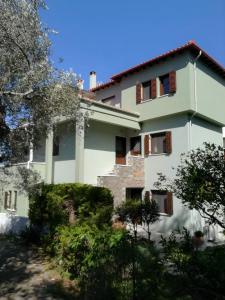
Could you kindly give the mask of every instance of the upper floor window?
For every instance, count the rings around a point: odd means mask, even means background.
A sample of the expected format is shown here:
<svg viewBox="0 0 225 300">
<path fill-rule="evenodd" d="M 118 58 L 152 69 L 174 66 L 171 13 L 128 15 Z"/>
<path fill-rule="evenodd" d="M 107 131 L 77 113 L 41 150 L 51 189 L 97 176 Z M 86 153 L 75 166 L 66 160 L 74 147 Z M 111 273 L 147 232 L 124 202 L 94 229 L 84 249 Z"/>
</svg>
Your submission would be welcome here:
<svg viewBox="0 0 225 300">
<path fill-rule="evenodd" d="M 102 99 L 102 101 L 101 99 L 102 103 L 110 105 L 113 105 L 113 101 L 115 100 L 115 95 L 114 95 L 107 97 Z"/>
<path fill-rule="evenodd" d="M 136 155 L 141 155 L 141 136 L 136 136 L 138 137 L 131 137 L 130 140 L 130 151 L 131 155 L 138 156 Z"/>
<path fill-rule="evenodd" d="M 156 79 L 153 79 L 151 80 L 137 84 L 136 89 L 136 103 L 138 104 L 142 102 L 147 100 L 156 98 L 157 95 L 156 90 Z"/>
<path fill-rule="evenodd" d="M 162 95 L 169 94 L 170 90 L 169 79 L 169 74 L 166 74 L 166 75 L 159 77 L 160 85 L 160 96 Z"/>
<path fill-rule="evenodd" d="M 163 75 L 159 77 L 159 80 L 153 79 L 150 80 L 145 82 L 139 83 L 136 86 L 136 104 L 140 104 L 143 101 L 156 98 L 158 96 L 157 95 L 160 96 L 168 94 L 175 93 L 176 91 L 176 73 L 175 71 L 171 71 L 170 73 Z M 158 95 L 157 90 L 159 89 L 159 95 Z M 156 82 L 159 82 L 159 88 L 158 87 L 158 83 Z"/>
</svg>

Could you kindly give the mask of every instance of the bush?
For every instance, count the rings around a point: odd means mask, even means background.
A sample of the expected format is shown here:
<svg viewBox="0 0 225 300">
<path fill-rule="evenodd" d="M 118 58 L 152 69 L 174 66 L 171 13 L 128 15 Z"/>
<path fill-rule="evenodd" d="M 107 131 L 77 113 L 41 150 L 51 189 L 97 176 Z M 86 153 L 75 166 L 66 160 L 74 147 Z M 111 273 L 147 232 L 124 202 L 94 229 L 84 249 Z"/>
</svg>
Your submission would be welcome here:
<svg viewBox="0 0 225 300">
<path fill-rule="evenodd" d="M 59 227 L 56 233 L 54 243 L 55 254 L 58 264 L 60 264 L 63 270 L 69 274 L 71 278 L 75 278 L 78 280 L 81 290 L 81 294 L 88 299 L 116 299 L 118 281 L 121 279 L 122 266 L 126 265 L 130 253 L 129 249 L 130 245 L 127 232 L 123 230 L 114 230 L 110 227 L 106 227 L 102 231 L 95 226 L 83 225 L 77 225 L 75 226 L 63 226 Z"/>
<path fill-rule="evenodd" d="M 113 198 L 111 193 L 108 189 L 101 187 L 95 187 L 90 185 L 74 183 L 76 184 L 72 184 L 42 185 L 37 187 L 37 191 L 30 198 L 30 206 L 29 215 L 32 226 L 38 226 L 42 228 L 48 227 L 52 233 L 58 225 L 66 225 L 72 222 L 78 221 L 79 222 L 86 222 L 92 224 L 96 224 L 96 226 L 100 227 L 110 223 L 113 207 Z"/>
</svg>

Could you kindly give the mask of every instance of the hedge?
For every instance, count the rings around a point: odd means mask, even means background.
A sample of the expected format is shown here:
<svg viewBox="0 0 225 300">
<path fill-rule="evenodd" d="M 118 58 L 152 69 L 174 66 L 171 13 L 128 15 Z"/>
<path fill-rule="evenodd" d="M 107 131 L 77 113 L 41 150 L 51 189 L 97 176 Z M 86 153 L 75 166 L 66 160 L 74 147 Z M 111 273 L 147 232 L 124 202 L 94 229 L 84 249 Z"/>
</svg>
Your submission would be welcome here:
<svg viewBox="0 0 225 300">
<path fill-rule="evenodd" d="M 113 209 L 113 197 L 111 193 L 107 188 L 101 187 L 97 187 L 85 184 L 74 183 L 70 184 L 48 184 L 50 185 L 43 184 L 38 186 L 36 192 L 32 195 L 30 195 L 30 203 L 29 216 L 31 225 L 43 227 L 46 226 L 52 231 L 59 225 L 65 225 L 76 222 L 86 222 L 90 224 L 93 223 L 97 226 L 100 227 L 110 223 Z M 75 219 L 71 221 L 71 216 Z"/>
</svg>

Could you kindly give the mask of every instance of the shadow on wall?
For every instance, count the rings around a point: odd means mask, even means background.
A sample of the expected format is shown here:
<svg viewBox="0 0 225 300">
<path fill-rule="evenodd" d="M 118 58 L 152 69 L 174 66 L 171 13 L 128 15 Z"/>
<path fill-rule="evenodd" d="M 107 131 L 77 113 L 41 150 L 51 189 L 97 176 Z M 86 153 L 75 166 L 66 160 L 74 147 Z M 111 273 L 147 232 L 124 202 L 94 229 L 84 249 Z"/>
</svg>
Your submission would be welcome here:
<svg viewBox="0 0 225 300">
<path fill-rule="evenodd" d="M 29 222 L 28 217 L 22 217 L 13 215 L 9 213 L 0 213 L 0 234 L 7 234 L 12 233 L 17 234 L 19 233 L 26 228 L 29 224 Z"/>
<path fill-rule="evenodd" d="M 181 230 L 182 230 L 184 226 L 186 228 L 192 233 L 190 234 L 194 234 L 194 232 L 198 230 L 203 230 L 204 225 L 204 221 L 200 216 L 200 215 L 197 211 L 191 210 L 184 208 L 177 214 L 170 217 L 168 216 L 161 216 L 160 220 L 151 226 L 153 227 L 150 229 L 164 235 L 169 235 L 172 231 Z"/>
</svg>

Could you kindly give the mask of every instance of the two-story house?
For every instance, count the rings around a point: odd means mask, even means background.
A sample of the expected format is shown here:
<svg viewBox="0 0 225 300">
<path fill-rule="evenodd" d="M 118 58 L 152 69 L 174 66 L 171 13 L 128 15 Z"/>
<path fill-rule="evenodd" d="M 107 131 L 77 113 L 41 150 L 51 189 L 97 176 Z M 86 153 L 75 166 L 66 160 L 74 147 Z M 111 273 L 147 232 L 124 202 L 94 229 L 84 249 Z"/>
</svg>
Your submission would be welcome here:
<svg viewBox="0 0 225 300">
<path fill-rule="evenodd" d="M 30 168 L 38 169 L 44 181 L 50 183 L 80 182 L 108 187 L 113 192 L 115 205 L 118 205 L 127 198 L 143 198 L 146 192 L 157 201 L 161 214 L 160 221 L 153 226 L 154 230 L 161 233 L 166 233 L 183 226 L 191 230 L 203 229 L 204 223 L 197 212 L 191 211 L 184 207 L 180 200 L 167 191 L 159 191 L 155 189 L 154 184 L 158 177 L 157 173 L 163 173 L 172 178 L 180 161 L 180 155 L 200 146 L 207 142 L 223 145 L 222 129 L 225 124 L 225 69 L 192 41 L 183 46 L 138 65 L 113 76 L 109 82 L 96 86 L 96 75 L 94 71 L 90 73 L 91 98 L 87 92 L 82 101 L 82 110 L 90 112 L 88 128 L 82 133 L 67 127 L 65 120 L 58 124 L 57 134 L 51 133 L 42 148 L 35 151 L 29 163 Z M 2 204 L 0 208 L 3 213 L 9 208 L 8 202 L 14 203 L 12 194 L 16 192 L 16 205 L 9 207 L 16 210 L 19 216 L 27 216 L 28 200 L 24 201 L 24 195 L 12 189 L 8 192 L 5 187 L 2 192 Z M 95 100 L 91 99 L 94 92 Z"/>
</svg>

